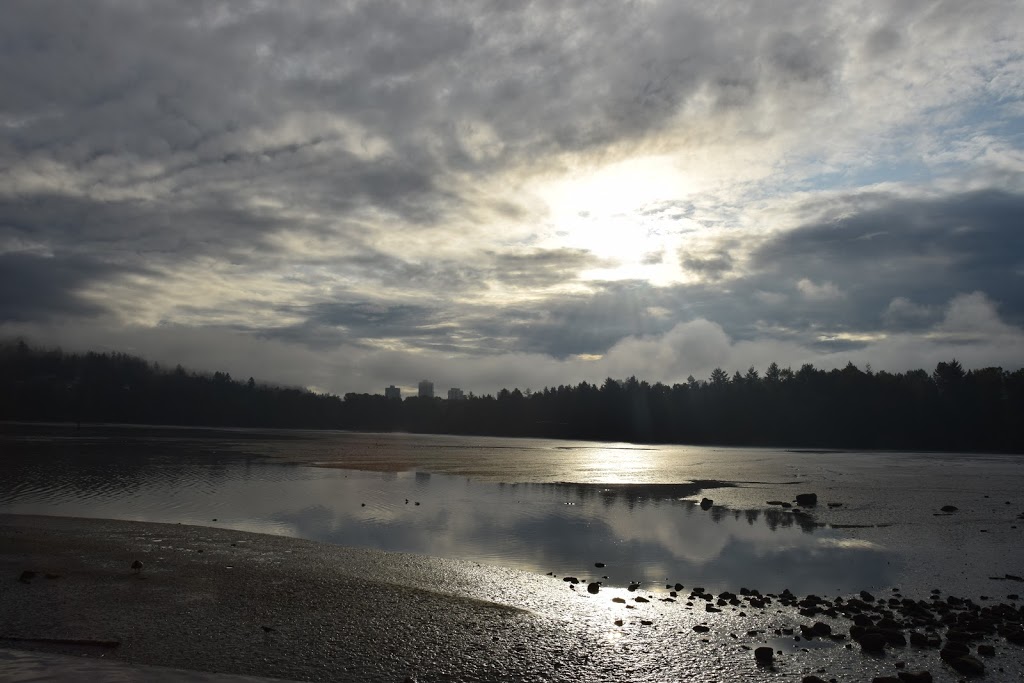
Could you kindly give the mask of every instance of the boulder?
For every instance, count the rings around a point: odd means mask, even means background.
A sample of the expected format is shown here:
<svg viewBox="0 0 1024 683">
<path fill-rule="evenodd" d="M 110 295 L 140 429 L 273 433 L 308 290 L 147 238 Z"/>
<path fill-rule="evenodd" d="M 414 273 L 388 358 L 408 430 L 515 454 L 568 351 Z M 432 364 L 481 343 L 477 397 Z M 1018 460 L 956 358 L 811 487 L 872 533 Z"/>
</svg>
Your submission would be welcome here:
<svg viewBox="0 0 1024 683">
<path fill-rule="evenodd" d="M 598 582 L 590 582 L 587 587 L 588 593 L 595 594 L 599 594 L 601 584 Z"/>
<path fill-rule="evenodd" d="M 701 509 L 706 510 L 710 509 L 713 504 L 713 500 L 705 497 L 700 501 L 700 505 Z"/>
<path fill-rule="evenodd" d="M 797 504 L 806 507 L 811 506 L 815 506 L 817 503 L 817 495 L 814 493 L 805 493 L 801 494 L 798 494 L 795 499 Z"/>
<path fill-rule="evenodd" d="M 754 649 L 754 654 L 756 661 L 763 663 L 771 663 L 774 658 L 774 650 L 768 646 L 761 646 Z"/>
</svg>

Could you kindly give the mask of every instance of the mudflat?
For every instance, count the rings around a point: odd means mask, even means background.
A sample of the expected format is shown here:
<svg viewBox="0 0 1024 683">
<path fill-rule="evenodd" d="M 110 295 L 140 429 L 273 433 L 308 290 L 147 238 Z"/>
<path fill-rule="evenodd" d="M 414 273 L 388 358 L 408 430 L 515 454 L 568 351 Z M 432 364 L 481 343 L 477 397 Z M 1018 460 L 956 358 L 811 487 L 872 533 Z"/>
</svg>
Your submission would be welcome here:
<svg viewBox="0 0 1024 683">
<path fill-rule="evenodd" d="M 411 676 L 433 680 L 550 680 L 550 671 L 572 668 L 573 658 L 563 652 L 567 630 L 549 618 L 471 596 L 472 592 L 486 593 L 493 580 L 507 587 L 508 575 L 489 577 L 471 563 L 344 548 L 289 538 L 202 527 L 120 521 L 2 515 L 0 527 L 0 646 L 120 659 L 131 663 L 302 680 L 363 681 L 401 681 Z M 142 569 L 131 569 L 137 559 Z"/>
</svg>

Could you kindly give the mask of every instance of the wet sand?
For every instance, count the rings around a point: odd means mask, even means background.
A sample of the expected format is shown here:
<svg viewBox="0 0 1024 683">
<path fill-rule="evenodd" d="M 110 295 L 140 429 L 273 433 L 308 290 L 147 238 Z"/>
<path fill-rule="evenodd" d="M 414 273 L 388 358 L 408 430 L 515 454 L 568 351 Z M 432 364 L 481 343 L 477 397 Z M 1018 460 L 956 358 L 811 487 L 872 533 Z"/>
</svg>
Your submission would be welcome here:
<svg viewBox="0 0 1024 683">
<path fill-rule="evenodd" d="M 287 538 L 191 526 L 114 521 L 0 515 L 0 619 L 0 647 L 112 658 L 134 663 L 301 680 L 364 681 L 401 681 L 412 673 L 430 680 L 495 680 L 508 676 L 520 680 L 546 680 L 541 674 L 573 661 L 558 649 L 567 632 L 553 621 L 530 612 L 471 597 L 472 590 L 485 592 L 489 577 L 468 563 L 343 548 Z M 118 647 L 52 643 L 42 640 L 118 641 Z M 136 558 L 145 564 L 137 575 L 129 566 Z M 26 583 L 18 580 L 25 569 L 36 573 Z M 432 584 L 445 593 L 423 589 Z"/>
<path fill-rule="evenodd" d="M 814 674 L 824 681 L 871 681 L 874 677 L 929 670 L 934 681 L 960 681 L 964 674 L 951 665 L 950 647 L 965 647 L 990 681 L 1018 681 L 1024 674 L 1024 647 L 1018 642 L 1024 610 L 983 598 L 980 604 L 939 595 L 903 597 L 896 588 L 876 598 L 775 595 L 750 592 L 707 594 L 702 588 L 647 585 L 588 593 L 588 583 L 466 562 L 335 546 L 297 539 L 194 526 L 104 520 L 0 515 L 0 651 L 15 649 L 217 673 L 316 681 L 472 681 L 801 681 Z M 754 652 L 767 646 L 774 652 L 771 662 L 757 662 Z M 906 642 L 926 636 L 939 644 Z M 138 574 L 130 568 L 136 558 L 144 563 Z M 869 651 L 870 639 L 887 641 Z"/>
</svg>

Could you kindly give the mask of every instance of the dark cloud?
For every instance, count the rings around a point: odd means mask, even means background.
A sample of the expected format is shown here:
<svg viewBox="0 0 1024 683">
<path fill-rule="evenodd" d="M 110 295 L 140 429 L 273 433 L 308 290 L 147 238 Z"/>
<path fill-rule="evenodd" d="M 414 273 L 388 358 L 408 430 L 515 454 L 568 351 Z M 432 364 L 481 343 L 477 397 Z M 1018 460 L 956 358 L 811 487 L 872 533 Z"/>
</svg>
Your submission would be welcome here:
<svg viewBox="0 0 1024 683">
<path fill-rule="evenodd" d="M 819 285 L 828 281 L 846 295 L 845 300 L 824 302 L 815 313 L 821 315 L 832 309 L 836 318 L 853 325 L 878 326 L 893 318 L 883 316 L 894 299 L 901 298 L 916 306 L 940 306 L 957 294 L 980 290 L 999 304 L 1003 317 L 1017 325 L 1024 321 L 1024 289 L 1021 285 L 1021 256 L 1024 252 L 1024 235 L 1018 227 L 1024 223 L 1024 195 L 1000 191 L 978 191 L 931 199 L 890 197 L 873 206 L 827 222 L 809 224 L 774 237 L 753 252 L 753 265 L 767 277 L 795 282 L 805 278 Z"/>
<path fill-rule="evenodd" d="M 102 263 L 76 257 L 58 256 L 42 256 L 24 253 L 0 253 L 0 322 L 44 320 L 59 316 L 94 316 L 104 311 L 102 307 L 80 296 L 81 290 L 91 283 L 102 280 L 122 271 Z"/>
<path fill-rule="evenodd" d="M 684 270 L 694 273 L 713 280 L 720 279 L 733 269 L 733 261 L 731 255 L 724 251 L 715 253 L 711 255 L 691 255 L 684 251 L 680 253 L 680 263 Z"/>
</svg>

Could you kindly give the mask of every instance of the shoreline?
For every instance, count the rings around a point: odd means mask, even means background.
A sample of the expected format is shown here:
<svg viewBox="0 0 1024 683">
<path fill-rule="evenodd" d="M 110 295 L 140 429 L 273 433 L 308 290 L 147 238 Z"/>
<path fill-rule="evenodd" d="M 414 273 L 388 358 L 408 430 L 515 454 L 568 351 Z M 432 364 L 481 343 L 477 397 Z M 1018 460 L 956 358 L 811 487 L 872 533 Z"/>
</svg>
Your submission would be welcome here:
<svg viewBox="0 0 1024 683">
<path fill-rule="evenodd" d="M 289 680 L 395 682 L 414 676 L 416 681 L 648 681 L 652 680 L 741 681 L 779 675 L 790 681 L 818 672 L 821 680 L 856 681 L 902 672 L 930 671 L 935 681 L 959 681 L 963 676 L 948 663 L 948 648 L 963 642 L 989 681 L 1019 680 L 1024 672 L 1024 649 L 1013 641 L 1024 611 L 1007 604 L 905 599 L 899 593 L 825 598 L 766 594 L 743 588 L 713 596 L 698 588 L 645 586 L 635 591 L 609 589 L 593 594 L 570 580 L 455 560 L 343 547 L 292 538 L 189 525 L 57 517 L 0 515 L 0 600 L 0 649 L 93 657 L 139 665 Z M 873 622 L 886 641 L 875 652 L 856 628 Z M 117 647 L 47 642 L 41 640 L 117 641 Z M 772 662 L 755 662 L 754 649 L 772 648 Z M 137 575 L 130 567 L 135 558 L 145 565 Z M 1002 620 L 997 629 L 986 621 L 995 615 Z M 22 582 L 25 569 L 35 574 Z"/>
<path fill-rule="evenodd" d="M 489 576 L 476 576 L 468 563 L 333 546 L 298 539 L 188 525 L 0 514 L 0 614 L 0 647 L 117 659 L 125 662 L 221 673 L 303 680 L 398 681 L 421 670 L 461 677 L 479 675 L 479 662 L 467 661 L 465 653 L 503 641 L 502 651 L 522 647 L 556 636 L 547 619 L 470 594 L 474 589 L 482 593 Z M 527 676 L 538 671 L 527 657 L 515 656 L 519 669 Z M 95 647 L 84 641 L 118 641 L 117 647 Z M 82 644 L 45 643 L 41 639 L 78 641 Z M 135 558 L 144 565 L 137 575 L 130 567 Z M 18 581 L 25 570 L 36 573 L 28 581 Z M 426 589 L 433 581 L 439 590 Z"/>
</svg>

